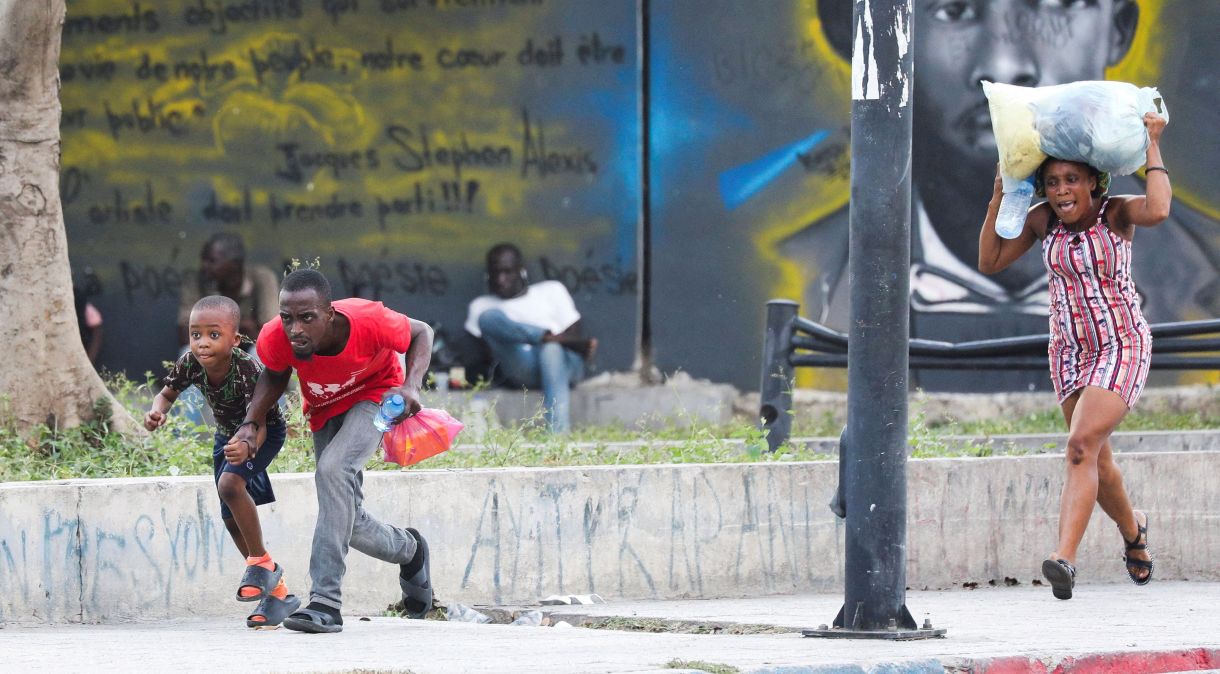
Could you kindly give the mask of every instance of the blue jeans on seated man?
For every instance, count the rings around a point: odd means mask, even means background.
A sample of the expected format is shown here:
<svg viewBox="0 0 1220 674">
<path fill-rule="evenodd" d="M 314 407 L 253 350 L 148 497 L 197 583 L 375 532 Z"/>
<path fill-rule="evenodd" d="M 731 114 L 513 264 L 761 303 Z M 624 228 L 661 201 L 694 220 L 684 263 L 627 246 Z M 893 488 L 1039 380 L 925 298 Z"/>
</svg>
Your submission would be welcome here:
<svg viewBox="0 0 1220 674">
<path fill-rule="evenodd" d="M 570 387 L 583 379 L 584 365 L 582 356 L 554 342 L 542 343 L 546 329 L 513 321 L 497 308 L 480 314 L 478 322 L 483 338 L 490 347 L 498 370 L 513 385 L 529 388 L 541 388 L 544 396 L 544 417 L 551 432 L 564 433 L 570 431 Z"/>
</svg>

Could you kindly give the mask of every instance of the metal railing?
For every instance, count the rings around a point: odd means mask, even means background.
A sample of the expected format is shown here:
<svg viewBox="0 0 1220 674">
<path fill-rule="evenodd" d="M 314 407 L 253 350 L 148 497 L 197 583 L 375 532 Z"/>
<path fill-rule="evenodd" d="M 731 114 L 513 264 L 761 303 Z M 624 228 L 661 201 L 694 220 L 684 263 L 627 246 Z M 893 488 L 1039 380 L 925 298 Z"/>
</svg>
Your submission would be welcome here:
<svg viewBox="0 0 1220 674">
<path fill-rule="evenodd" d="M 760 392 L 760 414 L 770 450 L 774 451 L 790 437 L 791 428 L 792 389 L 796 367 L 843 368 L 847 366 L 848 336 L 798 315 L 798 303 L 788 300 L 768 301 Z M 1013 370 L 1048 369 L 1047 353 L 1049 338 L 1047 333 L 1014 337 L 954 343 L 916 338 L 909 339 L 909 368 L 914 369 Z M 1153 338 L 1151 368 L 1165 370 L 1220 370 L 1220 319 L 1152 324 L 1150 328 Z"/>
</svg>

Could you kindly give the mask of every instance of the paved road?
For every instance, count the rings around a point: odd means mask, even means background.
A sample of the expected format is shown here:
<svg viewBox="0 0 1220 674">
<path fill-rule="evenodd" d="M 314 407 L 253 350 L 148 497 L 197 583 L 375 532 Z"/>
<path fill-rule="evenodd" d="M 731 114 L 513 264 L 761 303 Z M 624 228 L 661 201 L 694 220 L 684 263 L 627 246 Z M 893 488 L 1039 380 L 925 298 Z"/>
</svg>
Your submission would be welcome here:
<svg viewBox="0 0 1220 674">
<path fill-rule="evenodd" d="M 676 672 L 665 665 L 674 660 L 729 664 L 745 672 L 818 673 L 834 665 L 857 665 L 832 671 L 878 672 L 942 672 L 947 667 L 1014 665 L 1009 671 L 1072 671 L 1072 663 L 1090 663 L 1091 671 L 1205 671 L 1220 668 L 1220 583 L 1156 582 L 1142 589 L 1129 584 L 1079 586 L 1075 600 L 1055 601 L 1046 587 L 1023 587 L 908 593 L 907 604 L 918 623 L 928 616 L 935 626 L 949 629 L 945 639 L 904 642 L 810 639 L 793 633 L 739 636 L 628 632 L 579 628 L 507 626 L 347 616 L 344 633 L 330 635 L 308 635 L 282 630 L 247 630 L 241 620 L 110 625 L 4 626 L 0 629 L 0 672 L 404 672 L 448 674 L 456 672 Z M 831 621 L 843 598 L 835 595 L 799 595 L 747 599 L 628 602 L 557 608 L 557 613 L 770 624 L 800 628 Z"/>
</svg>

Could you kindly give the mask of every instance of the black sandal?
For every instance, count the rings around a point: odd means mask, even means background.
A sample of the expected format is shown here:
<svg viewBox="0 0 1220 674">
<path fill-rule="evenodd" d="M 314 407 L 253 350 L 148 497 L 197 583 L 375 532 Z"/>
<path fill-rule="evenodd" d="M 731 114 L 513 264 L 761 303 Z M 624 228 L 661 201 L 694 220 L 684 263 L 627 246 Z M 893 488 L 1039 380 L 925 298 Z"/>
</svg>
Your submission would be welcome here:
<svg viewBox="0 0 1220 674">
<path fill-rule="evenodd" d="M 236 597 L 238 602 L 247 602 L 262 601 L 276 587 L 283 575 L 283 568 L 277 562 L 273 571 L 256 564 L 247 566 L 240 583 Z M 242 595 L 241 590 L 248 587 L 256 589 L 259 593 L 251 595 Z"/>
<path fill-rule="evenodd" d="M 414 527 L 406 529 L 417 541 L 416 557 L 412 561 L 417 568 L 413 570 L 409 568 L 414 565 L 410 563 L 400 565 L 399 582 L 402 593 L 405 617 L 413 619 L 424 619 L 433 604 L 433 591 L 431 586 L 429 569 L 430 557 L 427 542 Z"/>
<path fill-rule="evenodd" d="M 290 630 L 310 633 L 332 633 L 341 632 L 343 628 L 343 621 L 341 615 L 334 609 L 311 602 L 308 606 L 293 613 L 283 620 L 283 626 Z"/>
<path fill-rule="evenodd" d="M 293 595 L 289 594 L 282 600 L 270 594 L 262 599 L 254 611 L 246 620 L 247 627 L 253 628 L 278 626 L 290 615 L 297 611 L 301 604 L 300 599 Z"/>
<path fill-rule="evenodd" d="M 1152 578 L 1154 565 L 1150 553 L 1148 560 L 1137 559 L 1132 557 L 1128 554 L 1124 554 L 1122 558 L 1124 560 L 1129 578 L 1137 585 L 1147 585 Z M 1139 511 L 1133 511 L 1144 515 L 1144 524 L 1140 526 L 1138 517 L 1136 518 L 1137 528 L 1137 536 L 1129 542 L 1123 535 L 1126 553 L 1134 551 L 1146 551 L 1148 546 L 1147 529 L 1148 518 L 1146 513 Z M 1146 570 L 1146 574 L 1141 576 L 1140 572 Z"/>
<path fill-rule="evenodd" d="M 1076 570 L 1072 564 L 1062 559 L 1046 559 L 1042 565 L 1042 572 L 1044 576 L 1051 584 L 1053 594 L 1057 599 L 1067 600 L 1072 598 L 1076 574 Z"/>
</svg>

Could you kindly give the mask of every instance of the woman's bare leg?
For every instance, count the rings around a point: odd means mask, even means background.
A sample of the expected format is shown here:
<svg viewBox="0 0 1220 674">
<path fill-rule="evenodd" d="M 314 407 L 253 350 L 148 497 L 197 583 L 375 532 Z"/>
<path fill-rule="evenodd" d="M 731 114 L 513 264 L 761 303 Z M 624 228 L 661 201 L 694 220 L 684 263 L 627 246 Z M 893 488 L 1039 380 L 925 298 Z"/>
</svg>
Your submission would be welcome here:
<svg viewBox="0 0 1220 674">
<path fill-rule="evenodd" d="M 1097 459 L 1097 474 L 1098 478 L 1097 501 L 1104 511 L 1118 526 L 1124 541 L 1133 541 L 1138 534 L 1138 525 L 1147 523 L 1137 521 L 1136 515 L 1125 488 L 1121 473 L 1114 459 L 1111 443 L 1108 434 L 1100 449 Z M 1074 409 L 1080 397 L 1079 391 L 1062 404 L 1065 419 L 1070 431 Z M 1145 560 L 1151 559 L 1146 550 L 1134 550 L 1129 553 L 1133 558 Z"/>
<path fill-rule="evenodd" d="M 1121 397 L 1111 391 L 1094 387 L 1087 387 L 1064 402 L 1063 409 L 1069 428 L 1066 456 L 1067 475 L 1061 499 L 1058 546 L 1052 558 L 1065 560 L 1075 565 L 1077 551 L 1095 504 L 1104 499 L 1103 507 L 1112 518 L 1116 514 L 1125 519 L 1121 512 L 1124 502 L 1126 510 L 1130 513 L 1130 505 L 1124 493 L 1119 502 L 1114 492 L 1115 476 L 1118 488 L 1122 488 L 1121 477 L 1112 459 L 1112 451 L 1105 470 L 1107 481 L 1103 492 L 1100 480 L 1100 465 L 1103 446 L 1107 446 L 1109 437 L 1129 410 Z M 1112 515 L 1110 508 L 1117 511 Z"/>
</svg>

